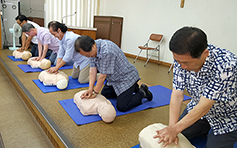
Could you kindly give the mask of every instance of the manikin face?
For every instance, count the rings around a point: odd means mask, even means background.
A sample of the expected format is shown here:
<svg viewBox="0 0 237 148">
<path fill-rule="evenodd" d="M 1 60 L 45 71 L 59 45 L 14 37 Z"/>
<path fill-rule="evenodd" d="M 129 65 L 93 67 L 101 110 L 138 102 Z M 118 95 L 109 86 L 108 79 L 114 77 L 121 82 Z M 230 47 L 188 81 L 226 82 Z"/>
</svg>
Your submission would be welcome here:
<svg viewBox="0 0 237 148">
<path fill-rule="evenodd" d="M 60 28 L 59 30 L 59 27 L 57 31 L 53 31 L 52 27 L 50 27 L 49 30 L 52 35 L 60 40 L 62 40 L 62 39 L 64 35 L 64 34 L 61 30 Z"/>
<path fill-rule="evenodd" d="M 81 49 L 80 48 L 80 52 L 78 52 L 82 55 L 88 57 L 86 58 L 92 57 L 96 57 L 97 55 L 97 48 L 95 43 L 92 47 L 92 50 L 90 52 L 86 52 Z"/>
<path fill-rule="evenodd" d="M 206 58 L 209 54 L 209 52 L 206 48 L 206 50 L 204 50 L 200 58 L 192 58 L 191 55 L 180 55 L 173 53 L 173 58 L 180 64 L 182 69 L 184 69 L 188 71 L 195 71 L 197 73 L 202 67 L 205 62 Z"/>
</svg>

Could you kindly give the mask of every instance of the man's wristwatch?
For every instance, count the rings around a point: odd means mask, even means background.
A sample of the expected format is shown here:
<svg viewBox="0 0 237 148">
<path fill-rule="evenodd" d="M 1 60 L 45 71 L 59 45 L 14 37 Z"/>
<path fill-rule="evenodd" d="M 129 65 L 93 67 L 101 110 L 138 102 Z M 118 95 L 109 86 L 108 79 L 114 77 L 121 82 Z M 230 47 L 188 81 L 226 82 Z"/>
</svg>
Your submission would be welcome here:
<svg viewBox="0 0 237 148">
<path fill-rule="evenodd" d="M 97 95 L 98 93 L 93 90 L 93 94 Z"/>
</svg>

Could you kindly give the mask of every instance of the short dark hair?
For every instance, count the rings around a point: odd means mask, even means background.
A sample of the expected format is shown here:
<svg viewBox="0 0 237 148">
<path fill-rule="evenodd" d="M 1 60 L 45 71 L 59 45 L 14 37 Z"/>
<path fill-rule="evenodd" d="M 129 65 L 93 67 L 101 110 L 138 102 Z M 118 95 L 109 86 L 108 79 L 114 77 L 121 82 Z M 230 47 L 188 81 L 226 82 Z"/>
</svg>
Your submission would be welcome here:
<svg viewBox="0 0 237 148">
<path fill-rule="evenodd" d="M 183 27 L 175 32 L 170 41 L 169 44 L 170 51 L 179 55 L 184 55 L 188 54 L 193 58 L 199 58 L 203 52 L 207 47 L 207 37 L 205 33 L 200 29 L 195 27 Z"/>
<path fill-rule="evenodd" d="M 28 23 L 24 23 L 26 24 L 22 25 L 22 32 L 31 32 L 29 31 L 33 28 L 35 28 L 32 24 Z"/>
<path fill-rule="evenodd" d="M 60 29 L 64 34 L 67 30 L 67 26 L 64 24 L 56 21 L 52 21 L 48 23 L 48 29 L 51 27 L 53 31 L 57 31 L 58 29 L 59 27 Z"/>
<path fill-rule="evenodd" d="M 24 15 L 19 15 L 14 19 L 16 20 L 20 20 L 18 21 L 23 22 L 24 20 L 27 21 L 27 17 Z"/>
<path fill-rule="evenodd" d="M 56 22 L 57 21 L 50 21 L 48 24 L 48 30 L 52 25 L 52 24 Z"/>
<path fill-rule="evenodd" d="M 76 52 L 80 52 L 80 48 L 81 49 L 86 52 L 90 52 L 92 50 L 92 46 L 96 43 L 95 42 L 92 38 L 88 36 L 83 36 L 83 35 L 79 37 L 76 39 L 76 40 L 74 44 L 75 50 Z"/>
</svg>

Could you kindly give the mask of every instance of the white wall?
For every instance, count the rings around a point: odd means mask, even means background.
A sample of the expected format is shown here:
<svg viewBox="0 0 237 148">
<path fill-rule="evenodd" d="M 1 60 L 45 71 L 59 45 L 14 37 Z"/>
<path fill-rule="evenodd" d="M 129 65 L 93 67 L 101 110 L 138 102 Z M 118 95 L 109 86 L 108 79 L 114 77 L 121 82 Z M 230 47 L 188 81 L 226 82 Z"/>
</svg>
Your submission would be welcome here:
<svg viewBox="0 0 237 148">
<path fill-rule="evenodd" d="M 100 0 L 100 15 L 104 15 L 123 16 L 124 20 L 122 36 L 122 44 L 121 49 L 126 53 L 137 55 L 138 51 L 137 46 L 143 44 L 147 41 L 148 37 L 151 33 L 161 33 L 164 35 L 165 39 L 161 47 L 161 61 L 171 63 L 173 61 L 171 52 L 169 50 L 169 41 L 173 33 L 178 29 L 184 26 L 194 26 L 200 28 L 205 31 L 208 37 L 208 42 L 218 46 L 224 48 L 228 49 L 237 55 L 236 41 L 237 41 L 237 0 L 225 0 L 227 1 L 219 0 L 185 0 L 184 8 L 180 8 L 180 4 L 181 0 Z M 145 50 L 142 55 L 145 57 Z"/>
</svg>

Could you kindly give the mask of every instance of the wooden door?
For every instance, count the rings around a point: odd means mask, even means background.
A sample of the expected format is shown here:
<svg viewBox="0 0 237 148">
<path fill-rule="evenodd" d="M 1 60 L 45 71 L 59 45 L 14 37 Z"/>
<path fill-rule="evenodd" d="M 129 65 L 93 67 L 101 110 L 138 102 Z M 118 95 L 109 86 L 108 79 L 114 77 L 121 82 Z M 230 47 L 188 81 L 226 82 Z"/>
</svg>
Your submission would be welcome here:
<svg viewBox="0 0 237 148">
<path fill-rule="evenodd" d="M 105 17 L 95 16 L 94 19 L 94 28 L 97 28 L 96 39 L 108 39 L 110 38 L 110 34 L 111 18 L 109 17 Z"/>
<path fill-rule="evenodd" d="M 112 41 L 120 47 L 121 45 L 122 28 L 123 20 L 122 18 L 121 18 L 112 18 L 111 26 L 110 35 L 110 40 Z"/>
</svg>

